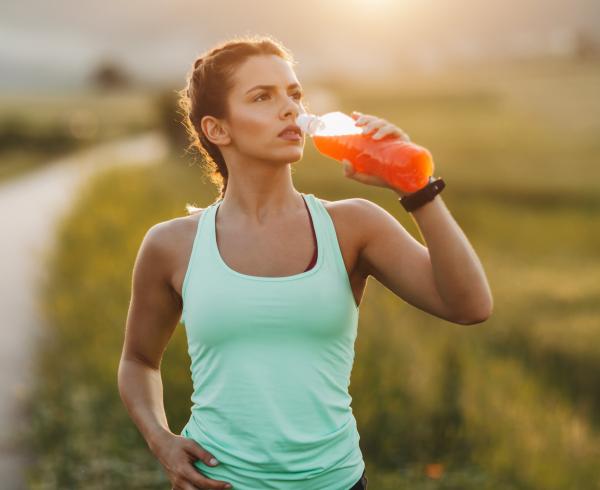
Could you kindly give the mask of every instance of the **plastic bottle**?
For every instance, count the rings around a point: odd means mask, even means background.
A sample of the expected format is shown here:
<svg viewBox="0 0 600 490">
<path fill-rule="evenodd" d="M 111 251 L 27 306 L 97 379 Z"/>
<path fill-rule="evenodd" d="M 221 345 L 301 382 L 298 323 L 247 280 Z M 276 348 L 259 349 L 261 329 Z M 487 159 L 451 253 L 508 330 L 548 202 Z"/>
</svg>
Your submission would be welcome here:
<svg viewBox="0 0 600 490">
<path fill-rule="evenodd" d="M 350 161 L 357 172 L 375 175 L 385 180 L 390 185 L 408 193 L 415 192 L 426 185 L 434 171 L 434 163 L 431 153 L 424 147 L 405 141 L 394 135 L 387 135 L 378 140 L 373 139 L 370 134 L 364 134 L 361 127 L 355 125 L 356 120 L 342 112 L 336 111 L 319 116 L 302 112 L 296 119 L 296 123 L 303 131 L 311 136 L 316 147 L 321 153 L 338 161 L 345 159 Z"/>
</svg>

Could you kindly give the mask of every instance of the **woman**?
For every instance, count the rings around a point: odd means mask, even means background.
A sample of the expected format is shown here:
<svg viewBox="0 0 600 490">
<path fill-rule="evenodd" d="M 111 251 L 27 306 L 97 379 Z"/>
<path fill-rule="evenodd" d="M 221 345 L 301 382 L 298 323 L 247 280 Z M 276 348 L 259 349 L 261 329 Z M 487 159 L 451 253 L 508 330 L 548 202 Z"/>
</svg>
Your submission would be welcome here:
<svg viewBox="0 0 600 490">
<path fill-rule="evenodd" d="M 281 44 L 267 36 L 229 40 L 198 58 L 180 97 L 189 133 L 221 187 L 221 197 L 205 209 L 188 210 L 192 214 L 152 226 L 143 239 L 134 268 L 132 294 L 119 373 L 119 390 L 129 413 L 170 478 L 174 489 L 210 488 L 265 489 L 366 489 L 367 480 L 348 388 L 354 355 L 359 305 L 369 274 L 409 303 L 443 319 L 462 324 L 482 322 L 491 314 L 492 300 L 485 276 L 475 253 L 438 196 L 412 212 L 429 246 L 417 242 L 391 214 L 372 202 L 358 198 L 330 202 L 294 189 L 290 165 L 302 158 L 304 137 L 295 125 L 296 116 L 304 110 L 302 89 L 293 70 L 294 59 Z M 186 327 L 194 388 L 191 418 L 179 435 L 170 431 L 162 403 L 161 356 L 179 320 Z M 355 122 L 371 135 L 408 138 L 400 129 L 380 118 L 354 113 Z M 347 168 L 346 176 L 368 185 L 385 187 L 405 196 L 376 177 L 358 174 Z"/>
</svg>

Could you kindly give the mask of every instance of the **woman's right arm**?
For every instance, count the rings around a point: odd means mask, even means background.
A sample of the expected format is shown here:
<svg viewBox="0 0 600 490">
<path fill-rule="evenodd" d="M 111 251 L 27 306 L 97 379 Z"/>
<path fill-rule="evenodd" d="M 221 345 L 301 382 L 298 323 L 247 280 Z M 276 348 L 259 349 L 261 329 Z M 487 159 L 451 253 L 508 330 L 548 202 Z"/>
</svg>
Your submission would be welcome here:
<svg viewBox="0 0 600 490">
<path fill-rule="evenodd" d="M 212 489 L 231 488 L 226 486 L 227 482 L 212 480 L 203 476 L 192 464 L 193 460 L 199 459 L 209 466 L 215 466 L 208 462 L 214 457 L 193 440 L 172 433 L 167 422 L 163 401 L 163 390 L 160 366 L 164 351 L 180 319 L 181 304 L 169 281 L 173 263 L 169 243 L 174 234 L 169 231 L 169 222 L 152 226 L 144 237 L 135 261 L 132 277 L 132 292 L 126 324 L 124 344 L 118 371 L 118 385 L 121 398 L 130 416 L 144 437 L 151 451 L 165 468 L 175 489 L 208 488 Z"/>
</svg>

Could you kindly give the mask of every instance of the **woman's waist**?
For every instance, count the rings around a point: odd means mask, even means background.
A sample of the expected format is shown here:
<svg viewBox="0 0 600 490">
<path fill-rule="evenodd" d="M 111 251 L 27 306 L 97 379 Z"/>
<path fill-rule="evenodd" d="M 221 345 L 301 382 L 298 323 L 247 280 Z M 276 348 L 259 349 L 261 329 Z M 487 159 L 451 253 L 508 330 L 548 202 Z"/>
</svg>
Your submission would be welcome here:
<svg viewBox="0 0 600 490">
<path fill-rule="evenodd" d="M 184 429 L 188 435 L 216 457 L 220 461 L 237 468 L 265 472 L 284 473 L 299 472 L 308 477 L 312 474 L 318 474 L 326 469 L 338 466 L 353 455 L 360 454 L 359 443 L 359 436 L 355 419 L 351 411 L 337 425 L 328 427 L 311 425 L 308 420 L 304 426 L 287 424 L 279 426 L 271 421 L 265 424 L 265 420 L 240 422 L 217 416 L 209 411 L 203 411 L 196 408 L 190 418 Z"/>
<path fill-rule="evenodd" d="M 281 471 L 274 472 L 258 467 L 251 470 L 246 468 L 236 468 L 231 465 L 219 465 L 210 468 L 198 461 L 194 463 L 197 469 L 208 478 L 230 482 L 235 490 L 254 490 L 258 489 L 287 490 L 323 489 L 332 490 L 349 490 L 361 478 L 364 471 L 364 464 L 361 452 L 352 455 L 343 466 L 302 472 L 296 471 L 285 472 Z"/>
<path fill-rule="evenodd" d="M 192 396 L 192 412 L 199 424 L 209 430 L 229 432 L 250 438 L 259 436 L 279 440 L 291 440 L 309 443 L 316 439 L 323 438 L 351 422 L 355 422 L 351 406 L 352 398 L 346 390 L 340 389 L 319 390 L 320 386 L 290 387 L 281 388 L 267 384 L 261 386 L 237 384 L 222 389 L 222 384 L 200 384 Z"/>
</svg>

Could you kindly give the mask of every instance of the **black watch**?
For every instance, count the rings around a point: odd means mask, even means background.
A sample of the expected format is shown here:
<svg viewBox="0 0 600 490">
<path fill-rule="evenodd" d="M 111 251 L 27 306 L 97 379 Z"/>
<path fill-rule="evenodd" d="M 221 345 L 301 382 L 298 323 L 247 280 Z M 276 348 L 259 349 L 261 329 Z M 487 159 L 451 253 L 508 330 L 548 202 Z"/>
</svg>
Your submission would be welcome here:
<svg viewBox="0 0 600 490">
<path fill-rule="evenodd" d="M 424 187 L 408 195 L 399 198 L 400 202 L 407 212 L 411 212 L 417 209 L 431 200 L 445 188 L 445 182 L 441 177 L 436 179 L 436 178 L 430 175 L 429 182 Z"/>
</svg>

